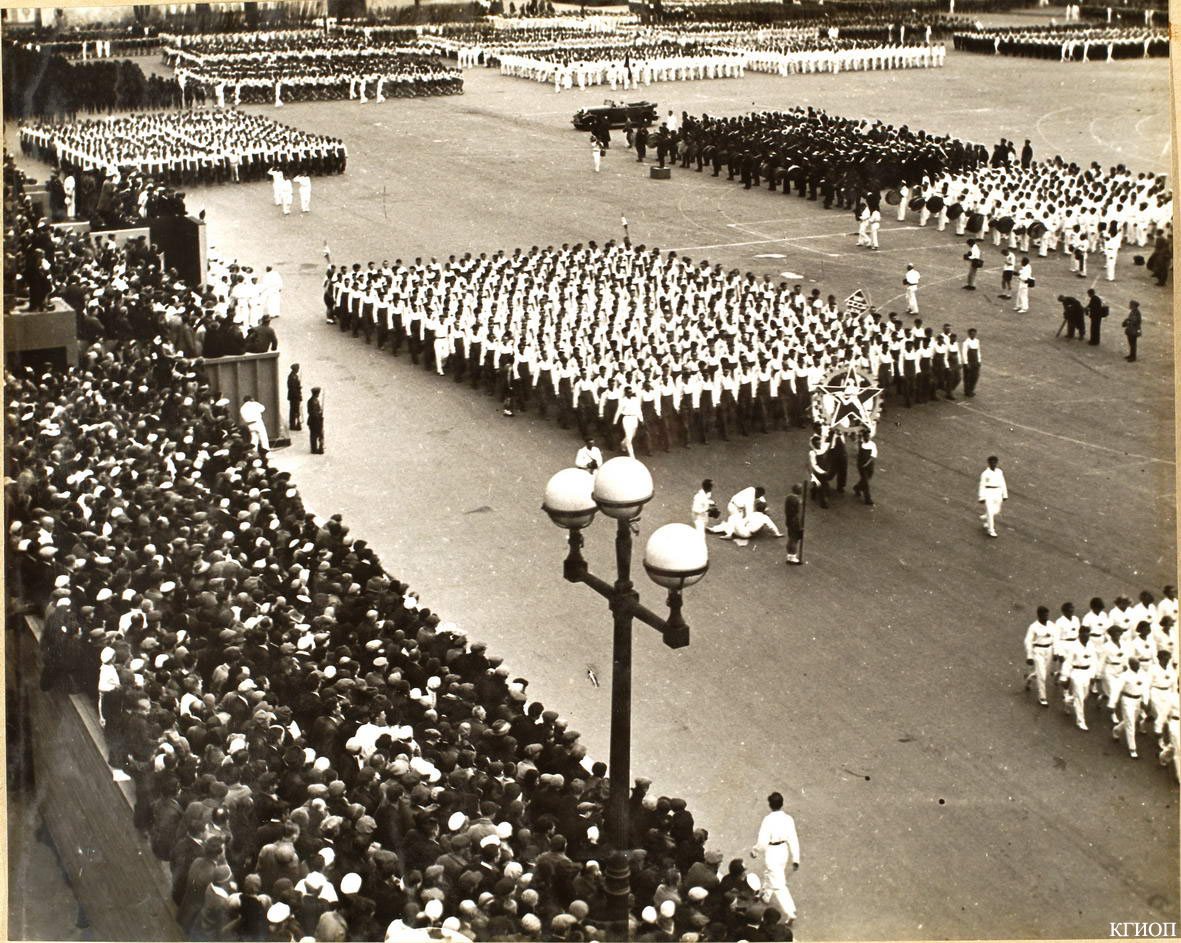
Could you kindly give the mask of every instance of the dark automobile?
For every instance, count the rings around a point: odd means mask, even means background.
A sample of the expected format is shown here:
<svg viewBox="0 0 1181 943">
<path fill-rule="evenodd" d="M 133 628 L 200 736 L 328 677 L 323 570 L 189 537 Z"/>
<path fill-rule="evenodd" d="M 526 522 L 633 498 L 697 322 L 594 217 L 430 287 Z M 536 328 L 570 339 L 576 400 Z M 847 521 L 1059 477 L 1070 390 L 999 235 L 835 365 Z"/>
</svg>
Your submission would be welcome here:
<svg viewBox="0 0 1181 943">
<path fill-rule="evenodd" d="M 646 101 L 627 103 L 606 100 L 603 105 L 577 111 L 572 120 L 573 128 L 582 131 L 590 131 L 600 122 L 605 119 L 609 128 L 623 128 L 636 124 L 651 125 L 656 121 L 657 115 L 656 104 Z"/>
</svg>

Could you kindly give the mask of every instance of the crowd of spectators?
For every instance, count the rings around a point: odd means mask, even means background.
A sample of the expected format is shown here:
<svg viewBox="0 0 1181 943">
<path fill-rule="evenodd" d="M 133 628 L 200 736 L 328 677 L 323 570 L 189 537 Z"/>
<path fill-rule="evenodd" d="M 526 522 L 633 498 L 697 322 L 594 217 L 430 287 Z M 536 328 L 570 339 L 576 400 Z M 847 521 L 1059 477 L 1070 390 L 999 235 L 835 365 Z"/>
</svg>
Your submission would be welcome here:
<svg viewBox="0 0 1181 943">
<path fill-rule="evenodd" d="M 100 170 L 109 178 L 134 173 L 150 176 L 158 180 L 183 185 L 249 181 L 265 178 L 269 170 L 280 169 L 292 176 L 302 173 L 317 175 L 343 173 L 347 164 L 347 150 L 342 140 L 303 131 L 260 116 L 230 109 L 190 110 L 180 112 L 134 115 L 77 122 L 26 122 L 18 129 L 22 151 L 75 176 Z"/>
<path fill-rule="evenodd" d="M 128 60 L 69 61 L 61 54 L 34 50 L 12 42 L 5 42 L 3 49 L 3 89 L 5 115 L 10 121 L 32 116 L 71 116 L 83 113 L 106 113 L 119 111 L 165 109 L 174 107 L 181 102 L 181 90 L 175 79 L 154 75 L 146 76 L 139 64 Z"/>
<path fill-rule="evenodd" d="M 7 372 L 8 569 L 10 591 L 26 600 L 47 600 L 41 638 L 44 691 L 94 693 L 114 777 L 134 782 L 134 820 L 158 857 L 169 863 L 179 924 L 190 938 L 211 940 L 602 939 L 608 904 L 604 818 L 609 789 L 605 764 L 590 762 L 577 732 L 537 700 L 486 647 L 424 606 L 337 517 L 317 518 L 306 509 L 291 479 L 255 450 L 230 401 L 216 398 L 168 319 L 204 302 L 157 268 L 70 243 L 66 278 L 87 277 L 93 290 L 81 308 L 123 311 L 129 330 L 106 333 L 69 372 Z M 681 798 L 658 796 L 639 778 L 630 794 L 631 913 L 636 940 L 790 940 L 778 913 L 762 903 L 759 879 L 734 858 L 726 871 Z"/>
<path fill-rule="evenodd" d="M 1141 27 L 1094 27 L 1072 25 L 1068 27 L 1038 27 L 978 29 L 968 32 L 958 32 L 953 35 L 954 48 L 965 51 L 998 55 L 1046 58 L 1064 61 L 1109 61 L 1116 59 L 1163 57 L 1169 54 L 1168 29 Z"/>
<path fill-rule="evenodd" d="M 251 268 L 210 255 L 207 287 L 196 292 L 165 265 L 161 250 L 142 235 L 121 243 L 113 234 L 89 233 L 75 229 L 50 226 L 25 193 L 25 176 L 5 153 L 5 239 L 4 294 L 6 311 L 21 306 L 28 310 L 45 310 L 51 298 L 60 298 L 76 312 L 78 339 L 84 344 L 110 344 L 164 338 L 176 352 L 188 357 L 216 357 L 273 349 L 277 341 L 273 329 L 263 322 L 265 302 L 259 276 Z"/>
</svg>

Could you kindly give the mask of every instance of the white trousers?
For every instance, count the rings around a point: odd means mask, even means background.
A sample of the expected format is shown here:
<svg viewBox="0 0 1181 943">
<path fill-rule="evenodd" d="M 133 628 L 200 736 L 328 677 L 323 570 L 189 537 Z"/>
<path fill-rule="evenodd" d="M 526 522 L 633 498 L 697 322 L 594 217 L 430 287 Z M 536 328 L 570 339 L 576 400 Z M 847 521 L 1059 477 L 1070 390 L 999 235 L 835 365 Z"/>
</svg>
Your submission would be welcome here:
<svg viewBox="0 0 1181 943">
<path fill-rule="evenodd" d="M 1065 696 L 1067 708 L 1073 708 L 1076 724 L 1082 727 L 1085 723 L 1085 703 L 1089 692 L 1092 679 L 1092 670 L 1073 670 L 1069 678 Z"/>
<path fill-rule="evenodd" d="M 796 916 L 796 907 L 786 882 L 786 868 L 788 864 L 789 849 L 786 844 L 768 846 L 764 852 L 764 891 L 770 903 L 788 920 L 794 920 Z"/>
<path fill-rule="evenodd" d="M 1027 680 L 1035 680 L 1039 701 L 1047 701 L 1047 686 L 1052 660 L 1052 647 L 1035 647 L 1032 651 L 1033 669 L 1027 676 Z"/>
<path fill-rule="evenodd" d="M 1113 739 L 1118 739 L 1122 732 L 1124 736 L 1126 744 L 1130 752 L 1136 752 L 1136 728 L 1141 706 L 1140 699 L 1121 695 L 1116 709 L 1119 721 L 1113 729 Z"/>
<path fill-rule="evenodd" d="M 995 497 L 986 497 L 984 502 L 986 527 L 990 532 L 995 530 L 995 520 L 1001 511 L 1003 502 L 999 495 Z"/>
<path fill-rule="evenodd" d="M 250 435 L 252 445 L 264 454 L 269 451 L 269 438 L 264 424 L 260 421 L 251 423 L 247 425 Z"/>
</svg>

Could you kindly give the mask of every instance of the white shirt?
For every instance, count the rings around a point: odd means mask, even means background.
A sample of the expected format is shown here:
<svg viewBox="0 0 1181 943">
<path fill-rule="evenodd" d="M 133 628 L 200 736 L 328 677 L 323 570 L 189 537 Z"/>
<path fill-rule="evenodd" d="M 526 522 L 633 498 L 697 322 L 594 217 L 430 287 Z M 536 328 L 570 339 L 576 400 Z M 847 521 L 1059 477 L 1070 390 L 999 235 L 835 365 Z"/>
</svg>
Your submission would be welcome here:
<svg viewBox="0 0 1181 943">
<path fill-rule="evenodd" d="M 262 417 L 265 410 L 265 405 L 253 400 L 248 400 L 240 406 L 240 416 L 244 424 L 249 425 L 257 424 L 262 422 Z"/>
<path fill-rule="evenodd" d="M 577 452 L 575 463 L 576 467 L 588 471 L 592 471 L 591 464 L 594 463 L 594 469 L 602 467 L 603 461 L 601 450 L 597 447 L 588 447 L 584 446 Z"/>
<path fill-rule="evenodd" d="M 1002 500 L 1007 499 L 1007 487 L 1003 472 L 999 467 L 995 469 L 987 468 L 980 475 L 978 494 L 978 500 L 984 500 L 989 497 L 996 497 L 999 489 L 999 496 Z"/>
<path fill-rule="evenodd" d="M 755 509 L 756 496 L 754 487 L 750 486 L 737 493 L 731 498 L 728 507 L 729 514 L 740 513 L 745 517 L 751 515 Z"/>
<path fill-rule="evenodd" d="M 761 823 L 755 847 L 764 850 L 771 846 L 787 845 L 790 852 L 790 860 L 798 864 L 800 860 L 800 853 L 797 832 L 793 818 L 781 810 L 769 812 Z"/>
<path fill-rule="evenodd" d="M 701 489 L 693 497 L 691 510 L 693 514 L 707 514 L 714 502 L 711 494 Z"/>
</svg>

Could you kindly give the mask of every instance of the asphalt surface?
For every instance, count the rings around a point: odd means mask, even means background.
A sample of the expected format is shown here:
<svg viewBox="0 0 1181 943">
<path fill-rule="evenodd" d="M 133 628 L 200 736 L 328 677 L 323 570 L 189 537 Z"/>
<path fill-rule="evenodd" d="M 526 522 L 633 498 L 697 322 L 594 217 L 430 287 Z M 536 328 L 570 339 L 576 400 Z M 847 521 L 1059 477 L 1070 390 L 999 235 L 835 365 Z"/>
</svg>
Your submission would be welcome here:
<svg viewBox="0 0 1181 943">
<path fill-rule="evenodd" d="M 711 540 L 711 572 L 685 597 L 693 644 L 673 653 L 642 625 L 635 630 L 633 774 L 652 777 L 656 793 L 682 796 L 727 858 L 747 852 L 771 789 L 783 791 L 800 830 L 803 864 L 793 881 L 800 939 L 1106 938 L 1111 921 L 1178 920 L 1178 793 L 1145 738 L 1138 763 L 1129 759 L 1097 715 L 1088 734 L 1022 691 L 1022 636 L 1038 605 L 1138 593 L 1175 580 L 1172 324 L 1169 291 L 1155 287 L 1125 249 L 1115 285 L 1095 284 L 1113 308 L 1100 348 L 1056 338 L 1059 292 L 1085 293 L 1063 259 L 1033 260 L 1038 284 L 1027 316 L 997 297 L 1000 256 L 989 246 L 979 292 L 962 292 L 962 242 L 886 218 L 880 253 L 856 249 L 850 214 L 677 169 L 670 182 L 652 182 L 619 141 L 594 175 L 584 137 L 568 125 L 573 110 L 612 96 L 605 88 L 555 95 L 550 87 L 479 70 L 467 73 L 465 96 L 375 104 L 327 103 L 258 110 L 305 129 L 342 136 L 350 148 L 348 174 L 314 181 L 312 214 L 282 219 L 265 183 L 193 191 L 189 206 L 208 209 L 210 243 L 250 265 L 275 264 L 287 282 L 279 331 L 283 364 L 300 361 L 305 383 L 327 389 L 327 455 L 310 456 L 305 437 L 277 455 L 317 514 L 337 513 L 433 608 L 487 642 L 535 696 L 567 717 L 597 759 L 608 757 L 611 621 L 597 597 L 562 580 L 563 537 L 539 509 L 547 476 L 572 463 L 577 438 L 527 414 L 505 419 L 492 401 L 325 326 L 320 298 L 325 243 L 334 261 L 351 263 L 617 238 L 623 213 L 634 240 L 801 283 L 843 297 L 862 287 L 882 309 L 901 311 L 901 273 L 912 260 L 925 277 L 919 300 L 928 324 L 979 328 L 986 360 L 977 398 L 886 411 L 871 510 L 843 495 L 828 512 L 809 509 L 805 567 L 784 567 L 782 541 L 754 541 L 747 548 Z M 1065 64 L 949 53 L 946 69 L 660 84 L 618 97 L 711 114 L 804 103 L 992 142 L 998 136 L 1032 140 L 1036 151 L 1154 171 L 1169 169 L 1166 62 Z M 641 522 L 642 535 L 688 515 L 689 499 L 703 477 L 714 477 L 719 499 L 756 482 L 776 499 L 803 476 L 805 441 L 798 431 L 711 444 L 647 458 L 658 489 Z M 976 516 L 975 481 L 988 454 L 999 454 L 1011 491 L 996 541 L 984 536 Z M 1119 325 L 1133 296 L 1146 315 L 1139 363 L 1126 363 Z M 592 571 L 611 577 L 611 530 L 600 520 L 586 534 Z M 635 580 L 646 603 L 659 610 L 663 595 L 638 572 Z"/>
</svg>

